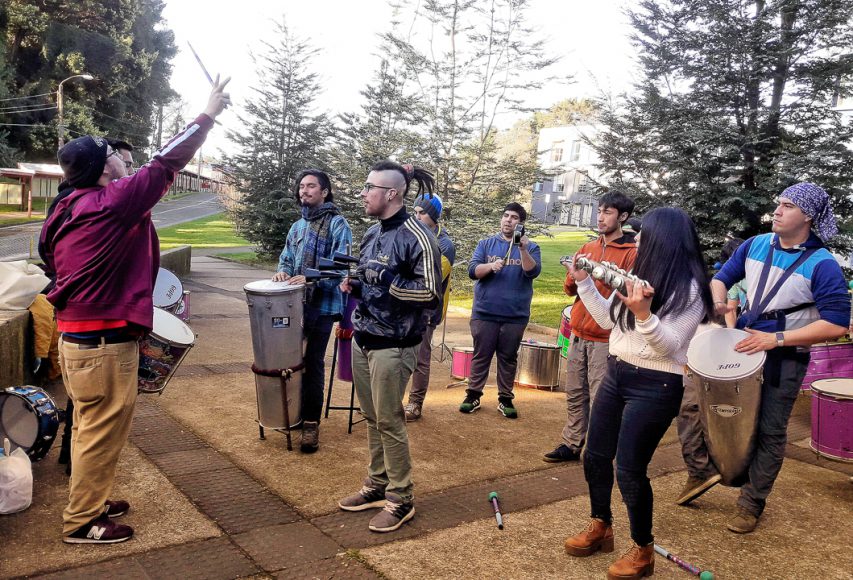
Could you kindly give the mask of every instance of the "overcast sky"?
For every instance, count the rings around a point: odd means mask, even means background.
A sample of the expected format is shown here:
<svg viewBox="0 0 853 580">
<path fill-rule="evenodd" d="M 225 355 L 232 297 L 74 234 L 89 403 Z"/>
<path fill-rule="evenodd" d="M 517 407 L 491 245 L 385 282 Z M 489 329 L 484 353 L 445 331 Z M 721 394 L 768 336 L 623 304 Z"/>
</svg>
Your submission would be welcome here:
<svg viewBox="0 0 853 580">
<path fill-rule="evenodd" d="M 261 52 L 261 40 L 273 40 L 273 21 L 284 15 L 291 30 L 320 50 L 313 62 L 324 90 L 317 98 L 317 107 L 333 114 L 356 110 L 361 101 L 359 91 L 370 78 L 377 65 L 378 32 L 387 31 L 391 10 L 386 0 L 168 0 L 164 16 L 175 35 L 179 52 L 175 59 L 172 86 L 189 105 L 190 116 L 203 110 L 210 87 L 186 44 L 192 43 L 211 75 L 231 76 L 230 91 L 237 106 L 250 94 L 249 87 L 258 86 L 259 82 L 249 52 Z M 528 105 L 544 107 L 567 97 L 593 96 L 602 88 L 619 92 L 630 86 L 633 50 L 628 40 L 630 30 L 623 12 L 628 0 L 532 0 L 527 22 L 537 28 L 553 54 L 563 56 L 556 73 L 574 75 L 575 83 L 569 86 L 555 85 L 533 98 Z M 236 128 L 236 117 L 228 110 L 219 118 L 224 126 L 215 128 L 209 139 L 214 148 L 230 148 L 224 137 L 223 127 Z"/>
</svg>

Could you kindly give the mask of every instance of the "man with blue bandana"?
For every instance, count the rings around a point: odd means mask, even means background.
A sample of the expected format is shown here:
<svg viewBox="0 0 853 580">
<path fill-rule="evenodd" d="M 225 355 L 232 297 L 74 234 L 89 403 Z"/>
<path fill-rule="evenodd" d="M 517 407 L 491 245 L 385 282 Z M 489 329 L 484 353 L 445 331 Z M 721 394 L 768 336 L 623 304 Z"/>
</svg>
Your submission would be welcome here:
<svg viewBox="0 0 853 580">
<path fill-rule="evenodd" d="M 783 190 L 773 215 L 772 233 L 756 236 L 743 243 L 710 283 L 717 314 L 722 315 L 729 311 L 725 290 L 746 277 L 748 303 L 737 321 L 737 328 L 745 330 L 751 335 L 736 345 L 737 351 L 749 354 L 767 351 L 767 358 L 764 366 L 761 407 L 757 432 L 757 447 L 748 472 L 748 482 L 742 487 L 736 516 L 726 527 L 735 533 L 749 533 L 755 529 L 784 459 L 787 425 L 809 362 L 809 347 L 813 344 L 835 339 L 845 334 L 850 318 L 850 299 L 842 269 L 823 244 L 838 233 L 828 194 L 819 185 L 803 182 Z"/>
</svg>

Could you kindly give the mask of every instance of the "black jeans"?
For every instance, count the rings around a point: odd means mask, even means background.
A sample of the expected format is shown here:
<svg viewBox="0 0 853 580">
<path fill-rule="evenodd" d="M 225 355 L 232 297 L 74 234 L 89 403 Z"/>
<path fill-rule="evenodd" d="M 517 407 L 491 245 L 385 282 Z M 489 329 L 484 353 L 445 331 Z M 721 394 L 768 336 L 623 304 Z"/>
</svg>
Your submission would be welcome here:
<svg viewBox="0 0 853 580">
<path fill-rule="evenodd" d="M 319 421 L 322 413 L 325 376 L 325 356 L 332 328 L 336 317 L 332 315 L 320 315 L 310 308 L 306 308 L 304 313 L 303 326 L 303 335 L 305 343 L 304 363 L 305 367 L 302 379 L 302 419 L 309 421 Z"/>
<path fill-rule="evenodd" d="M 628 364 L 610 355 L 607 373 L 599 388 L 592 409 L 584 458 L 584 470 L 590 493 L 591 516 L 608 522 L 612 522 L 611 497 L 614 479 L 613 460 L 616 459 L 616 478 L 628 511 L 632 539 L 639 545 L 643 546 L 653 542 L 652 527 L 653 496 L 646 470 L 660 441 L 674 418 L 678 414 L 683 392 L 683 375 L 645 369 Z"/>
</svg>

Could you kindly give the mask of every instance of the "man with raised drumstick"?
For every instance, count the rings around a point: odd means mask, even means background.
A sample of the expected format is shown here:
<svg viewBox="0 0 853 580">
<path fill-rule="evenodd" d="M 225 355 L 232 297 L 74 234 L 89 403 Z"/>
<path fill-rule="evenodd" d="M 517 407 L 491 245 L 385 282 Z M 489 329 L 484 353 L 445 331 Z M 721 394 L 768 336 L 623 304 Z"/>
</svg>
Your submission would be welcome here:
<svg viewBox="0 0 853 580">
<path fill-rule="evenodd" d="M 736 345 L 736 351 L 751 354 L 768 351 L 764 367 L 761 406 L 757 431 L 757 447 L 748 471 L 748 481 L 741 489 L 737 514 L 728 524 L 728 529 L 737 533 L 749 533 L 755 529 L 783 462 L 788 422 L 809 362 L 808 346 L 837 338 L 846 332 L 850 315 L 850 298 L 841 268 L 823 244 L 838 233 L 828 194 L 818 185 L 803 182 L 783 190 L 773 215 L 772 233 L 756 236 L 743 243 L 710 283 L 716 311 L 722 316 L 732 308 L 727 304 L 726 290 L 746 277 L 748 305 L 737 321 L 737 327 L 745 330 L 751 335 Z"/>
<path fill-rule="evenodd" d="M 306 283 L 304 273 L 307 268 L 317 268 L 320 258 L 332 258 L 335 253 L 348 254 L 352 239 L 350 227 L 333 202 L 332 186 L 328 174 L 316 169 L 307 169 L 298 174 L 295 181 L 294 192 L 301 207 L 301 218 L 291 225 L 273 280 L 302 284 Z M 306 288 L 303 320 L 304 358 L 305 370 L 302 382 L 302 398 L 301 415 L 303 419 L 300 449 L 303 453 L 314 453 L 319 447 L 319 423 L 322 409 L 325 378 L 325 355 L 334 322 L 342 318 L 346 303 L 336 281 L 332 279 L 319 279 Z"/>
<path fill-rule="evenodd" d="M 132 538 L 133 528 L 112 521 L 129 509 L 127 502 L 110 500 L 118 457 L 129 433 L 138 387 L 138 337 L 153 326 L 152 292 L 159 265 L 159 243 L 151 218 L 151 210 L 168 190 L 176 174 L 190 161 L 230 99 L 224 90 L 229 80 L 220 83 L 217 76 L 206 109 L 133 176 L 125 176 L 125 162 L 104 138 L 86 136 L 70 141 L 57 154 L 67 183 L 76 189 L 56 205 L 54 213 L 46 220 L 41 235 L 46 265 L 56 274 L 56 285 L 47 296 L 56 309 L 58 327 L 62 334 L 59 345 L 64 383 L 74 406 L 71 452 L 73 465 L 68 504 L 63 513 L 63 541 L 70 544 L 92 543 L 101 544 L 122 542 Z"/>
<path fill-rule="evenodd" d="M 562 441 L 555 449 L 544 455 L 544 461 L 553 463 L 578 460 L 585 442 L 590 410 L 598 388 L 606 373 L 610 331 L 602 328 L 589 313 L 582 300 L 578 297 L 572 309 L 572 333 L 567 358 L 566 387 L 567 419 L 561 434 Z M 637 250 L 634 235 L 623 234 L 623 226 L 630 217 L 635 204 L 632 199 L 617 190 L 604 194 L 599 200 L 597 221 L 599 237 L 581 247 L 578 254 L 587 254 L 595 261 L 606 260 L 625 270 L 630 270 L 636 258 Z M 567 270 L 563 291 L 569 296 L 578 296 L 577 284 L 570 274 L 571 264 L 564 264 Z M 607 299 L 612 290 L 601 281 L 596 281 L 596 286 L 600 294 Z"/>
</svg>

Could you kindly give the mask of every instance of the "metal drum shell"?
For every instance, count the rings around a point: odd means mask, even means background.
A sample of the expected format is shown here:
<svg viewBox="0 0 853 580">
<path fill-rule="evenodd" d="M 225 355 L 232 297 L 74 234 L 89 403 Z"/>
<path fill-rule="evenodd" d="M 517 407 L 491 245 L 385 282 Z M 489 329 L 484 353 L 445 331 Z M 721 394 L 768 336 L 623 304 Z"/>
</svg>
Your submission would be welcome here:
<svg viewBox="0 0 853 580">
<path fill-rule="evenodd" d="M 559 387 L 559 377 L 561 354 L 561 348 L 553 344 L 537 342 L 522 342 L 519 347 L 517 368 L 515 384 L 519 386 L 541 389 L 554 389 Z"/>
<path fill-rule="evenodd" d="M 303 361 L 303 313 L 304 285 L 293 285 L 263 280 L 244 285 L 248 305 L 255 366 L 261 369 L 285 369 L 300 365 Z M 298 426 L 301 421 L 301 394 L 302 370 L 293 373 L 287 384 L 287 393 L 283 392 L 280 379 L 255 374 L 258 416 L 261 427 L 273 429 L 286 429 Z M 285 404 L 290 425 L 285 418 Z"/>
<path fill-rule="evenodd" d="M 809 447 L 822 457 L 841 462 L 853 462 L 853 379 L 845 378 L 816 380 L 812 385 L 811 432 Z"/>
<path fill-rule="evenodd" d="M 750 335 L 744 331 L 732 329 L 712 329 L 695 336 L 688 350 L 688 371 L 685 377 L 686 388 L 696 388 L 698 392 L 700 416 L 710 456 L 722 477 L 722 484 L 729 486 L 739 486 L 745 482 L 757 442 L 757 427 L 760 413 L 763 370 L 766 354 L 750 355 L 758 358 L 749 361 L 749 366 L 742 368 L 744 355 L 734 352 L 733 345 Z M 712 376 L 707 362 L 712 359 L 718 368 L 723 376 Z"/>
</svg>

